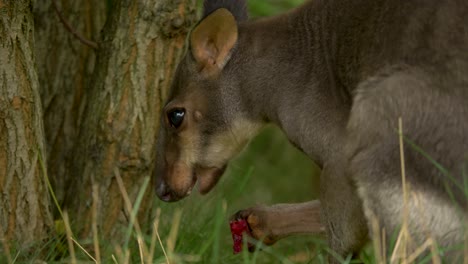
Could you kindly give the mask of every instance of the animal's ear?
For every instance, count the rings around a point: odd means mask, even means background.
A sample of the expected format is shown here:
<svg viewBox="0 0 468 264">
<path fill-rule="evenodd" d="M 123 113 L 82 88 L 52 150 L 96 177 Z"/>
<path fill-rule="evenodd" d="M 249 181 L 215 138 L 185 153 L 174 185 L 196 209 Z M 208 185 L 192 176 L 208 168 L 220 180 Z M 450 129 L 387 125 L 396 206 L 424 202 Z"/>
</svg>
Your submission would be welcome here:
<svg viewBox="0 0 468 264">
<path fill-rule="evenodd" d="M 227 10 L 222 8 L 215 11 L 201 21 L 192 32 L 190 38 L 190 48 L 201 73 L 209 75 L 214 75 L 220 72 L 229 59 L 231 51 L 237 41 L 238 35 L 238 29 L 236 21 L 233 15 Z"/>
</svg>

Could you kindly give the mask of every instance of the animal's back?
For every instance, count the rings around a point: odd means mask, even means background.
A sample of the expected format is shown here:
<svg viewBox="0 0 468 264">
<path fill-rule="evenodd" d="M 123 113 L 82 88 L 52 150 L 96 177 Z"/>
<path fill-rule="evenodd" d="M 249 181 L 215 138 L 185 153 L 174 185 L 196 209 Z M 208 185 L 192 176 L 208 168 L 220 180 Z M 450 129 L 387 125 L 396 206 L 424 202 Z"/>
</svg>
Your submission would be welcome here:
<svg viewBox="0 0 468 264">
<path fill-rule="evenodd" d="M 403 119 L 407 118 L 412 121 L 407 128 L 421 143 L 421 147 L 433 152 L 431 156 L 440 160 L 445 160 L 448 168 L 456 169 L 455 160 L 461 162 L 468 150 L 468 13 L 468 2 L 464 1 L 385 1 L 383 14 L 376 16 L 390 25 L 376 23 L 372 40 L 373 46 L 370 52 L 362 48 L 363 60 L 360 74 L 364 79 L 356 88 L 354 101 L 360 100 L 368 93 L 382 98 L 388 104 L 379 106 L 383 111 L 399 113 Z M 372 91 L 378 82 L 385 82 L 388 91 Z M 401 111 L 408 107 L 407 114 Z M 407 18 L 400 17 L 403 13 Z"/>
<path fill-rule="evenodd" d="M 441 79 L 466 79 L 463 72 L 468 66 L 468 2 L 461 0 L 440 1 L 434 0 L 378 0 L 374 1 L 358 0 L 348 1 L 336 0 L 330 2 L 329 27 L 324 29 L 334 31 L 336 36 L 328 36 L 329 42 L 337 41 L 339 46 L 335 57 L 338 77 L 348 86 L 351 91 L 356 88 L 356 84 L 365 80 L 370 76 L 378 74 L 383 68 L 398 65 L 414 66 L 423 68 L 430 72 L 436 72 Z"/>
</svg>

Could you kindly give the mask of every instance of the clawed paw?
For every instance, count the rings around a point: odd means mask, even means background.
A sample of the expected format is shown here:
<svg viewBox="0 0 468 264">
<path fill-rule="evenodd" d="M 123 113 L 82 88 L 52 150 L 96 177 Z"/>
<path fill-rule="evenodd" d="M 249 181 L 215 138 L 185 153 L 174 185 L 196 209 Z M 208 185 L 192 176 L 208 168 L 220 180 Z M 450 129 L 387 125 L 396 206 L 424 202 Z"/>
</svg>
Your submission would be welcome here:
<svg viewBox="0 0 468 264">
<path fill-rule="evenodd" d="M 268 217 L 268 213 L 258 208 L 252 208 L 248 209 L 239 211 L 230 218 L 233 220 L 244 219 L 247 223 L 249 230 L 249 235 L 256 240 L 261 242 L 266 245 L 270 245 L 274 244 L 277 240 L 272 233 L 269 227 L 268 223 L 269 219 Z M 253 245 L 248 247 L 250 252 L 255 251 L 255 248 Z"/>
</svg>

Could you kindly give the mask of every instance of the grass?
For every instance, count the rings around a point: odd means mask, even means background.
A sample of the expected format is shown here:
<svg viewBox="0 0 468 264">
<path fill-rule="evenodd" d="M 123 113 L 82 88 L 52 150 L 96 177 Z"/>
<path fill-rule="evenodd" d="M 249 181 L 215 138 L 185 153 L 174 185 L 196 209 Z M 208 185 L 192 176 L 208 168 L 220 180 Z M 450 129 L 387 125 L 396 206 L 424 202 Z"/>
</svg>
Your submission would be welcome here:
<svg viewBox="0 0 468 264">
<path fill-rule="evenodd" d="M 63 221 L 58 221 L 56 229 L 62 236 L 52 239 L 33 253 L 9 251 L 15 246 L 2 244 L 4 254 L 0 253 L 0 263 L 34 263 L 37 259 L 45 260 L 49 263 L 230 263 L 326 263 L 326 253 L 331 251 L 321 237 L 306 236 L 291 237 L 280 241 L 272 247 L 264 247 L 257 243 L 259 249 L 252 254 L 245 250 L 238 255 L 232 253 L 232 240 L 228 225 L 229 217 L 237 211 L 258 203 L 269 204 L 284 202 L 301 202 L 317 198 L 318 169 L 309 159 L 289 144 L 282 133 L 271 126 L 258 136 L 241 155 L 232 162 L 222 180 L 209 195 L 204 196 L 194 193 L 188 198 L 177 203 L 157 202 L 152 234 L 145 234 L 135 220 L 139 205 L 139 198 L 132 204 L 118 175 L 117 180 L 128 212 L 130 216 L 128 228 L 123 241 L 99 241 L 97 227 L 92 242 L 84 241 L 88 246 L 84 247 L 74 237 L 69 224 L 67 212 L 63 212 Z M 443 252 L 430 237 L 421 245 L 417 245 L 413 251 L 409 251 L 408 244 L 411 240 L 406 219 L 407 209 L 403 212 L 403 223 L 400 231 L 394 234 L 386 234 L 377 221 L 372 221 L 373 241 L 361 252 L 359 261 L 353 260 L 349 257 L 341 259 L 341 263 L 442 263 L 440 256 Z M 406 185 L 402 130 L 401 126 L 399 132 L 402 181 L 405 201 L 410 200 L 411 189 Z M 148 188 L 148 180 L 141 188 L 140 195 Z M 385 244 L 388 235 L 392 238 L 389 245 Z M 41 254 L 44 248 L 48 248 L 47 255 Z M 465 260 L 468 260 L 468 250 L 466 254 Z"/>
<path fill-rule="evenodd" d="M 279 13 L 292 8 L 304 2 L 304 0 L 286 0 L 288 1 L 282 0 L 251 0 L 247 1 L 250 13 L 250 15 L 254 17 L 267 16 Z"/>
<path fill-rule="evenodd" d="M 155 205 L 157 213 L 154 224 L 156 232 L 145 234 L 134 220 L 139 204 L 138 200 L 131 205 L 122 183 L 117 179 L 125 202 L 125 206 L 130 215 L 128 228 L 123 241 L 100 241 L 96 226 L 92 241 L 77 241 L 69 224 L 68 215 L 60 210 L 62 220 L 56 221 L 56 230 L 60 235 L 41 245 L 36 245 L 34 252 L 16 252 L 14 245 L 0 245 L 0 263 L 29 263 L 40 259 L 52 263 L 234 263 L 307 263 L 315 253 L 314 248 L 324 246 L 323 242 L 320 238 L 296 237 L 278 242 L 274 248 L 268 247 L 253 254 L 245 252 L 233 256 L 231 235 L 229 228 L 229 217 L 237 211 L 258 204 L 290 203 L 306 201 L 316 198 L 318 194 L 318 169 L 307 157 L 289 144 L 283 134 L 272 127 L 268 127 L 259 135 L 239 157 L 232 161 L 221 181 L 208 195 L 203 196 L 195 192 L 189 197 L 177 203 L 164 203 L 158 200 Z M 149 186 L 145 185 L 141 188 L 141 193 Z"/>
<path fill-rule="evenodd" d="M 230 216 L 238 210 L 257 204 L 271 204 L 283 202 L 299 202 L 315 199 L 318 193 L 318 169 L 307 157 L 291 146 L 280 132 L 271 126 L 258 136 L 241 155 L 232 162 L 221 181 L 209 195 L 202 196 L 194 192 L 191 197 L 177 203 L 157 202 L 153 233 L 145 234 L 134 219 L 139 206 L 139 198 L 132 204 L 128 199 L 125 188 L 117 175 L 117 180 L 128 212 L 130 216 L 128 228 L 123 241 L 98 241 L 98 231 L 94 231 L 93 242 L 84 241 L 87 247 L 83 247 L 74 237 L 70 227 L 67 214 L 63 211 L 62 220 L 57 222 L 57 230 L 61 235 L 36 248 L 34 252 L 16 252 L 13 245 L 7 245 L 4 240 L 0 252 L 0 263 L 34 263 L 40 259 L 52 263 L 226 263 L 326 263 L 326 253 L 330 251 L 321 237 L 301 236 L 281 240 L 272 247 L 256 246 L 261 249 L 251 254 L 245 251 L 238 255 L 232 254 L 232 242 L 228 224 Z M 369 244 L 361 253 L 360 262 L 349 258 L 341 259 L 341 263 L 442 263 L 440 255 L 444 254 L 431 237 L 410 251 L 407 245 L 411 240 L 405 220 L 401 230 L 394 234 L 386 234 L 379 226 L 378 221 L 372 221 L 373 244 Z M 401 146 L 401 172 L 405 200 L 409 199 L 411 191 L 405 183 L 404 151 Z M 141 188 L 140 195 L 148 188 L 148 180 Z M 400 145 L 403 146 L 402 128 L 399 129 Z M 465 260 L 468 260 L 468 245 L 465 246 Z M 392 237 L 390 244 L 385 244 L 387 235 Z M 43 254 L 45 248 L 47 253 Z"/>
</svg>

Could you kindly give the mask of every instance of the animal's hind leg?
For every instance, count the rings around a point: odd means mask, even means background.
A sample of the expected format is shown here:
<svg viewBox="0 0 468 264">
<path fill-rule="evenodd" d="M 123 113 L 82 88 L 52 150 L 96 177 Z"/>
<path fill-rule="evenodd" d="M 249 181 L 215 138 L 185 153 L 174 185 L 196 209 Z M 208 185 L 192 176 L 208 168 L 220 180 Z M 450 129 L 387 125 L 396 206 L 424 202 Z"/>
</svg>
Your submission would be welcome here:
<svg viewBox="0 0 468 264">
<path fill-rule="evenodd" d="M 329 263 L 341 263 L 336 255 L 346 258 L 350 255 L 356 256 L 368 239 L 367 223 L 362 210 L 361 201 L 351 181 L 345 177 L 345 161 L 339 158 L 331 164 L 325 164 L 321 177 L 320 199 L 322 202 L 322 220 L 326 228 L 328 243 L 330 248 L 333 252 L 329 256 Z"/>
<path fill-rule="evenodd" d="M 404 192 L 401 178 L 400 167 L 397 161 L 392 166 L 388 163 L 376 161 L 375 157 L 398 158 L 393 155 L 383 152 L 378 148 L 371 147 L 358 153 L 351 162 L 351 168 L 357 186 L 359 195 L 363 202 L 363 207 L 373 239 L 381 239 L 386 238 L 385 244 L 388 246 L 395 243 L 398 236 L 402 236 L 400 245 L 405 245 L 406 258 L 418 248 L 426 244 L 425 254 L 429 253 L 435 247 L 441 247 L 452 246 L 463 241 L 463 220 L 459 217 L 456 206 L 448 199 L 436 191 L 432 191 L 427 187 L 416 184 L 407 179 Z M 387 247 L 383 253 L 388 255 L 394 251 L 404 252 L 402 247 L 398 248 Z M 410 164 L 406 164 L 406 173 L 415 173 Z M 449 252 L 444 255 L 456 255 Z M 455 263 L 453 258 L 450 263 Z"/>
<path fill-rule="evenodd" d="M 449 169 L 458 156 L 454 150 L 461 141 L 463 127 L 449 130 L 452 120 L 441 115 L 457 110 L 458 105 L 443 103 L 445 94 L 438 94 L 427 88 L 430 83 L 429 78 L 423 74 L 409 71 L 399 72 L 369 85 L 370 89 L 363 88 L 356 96 L 347 129 L 347 151 L 348 163 L 347 174 L 354 180 L 363 203 L 364 212 L 369 223 L 375 221 L 380 224 L 380 230 L 384 229 L 387 238 L 399 232 L 404 223 L 409 231 L 408 252 L 410 253 L 429 239 L 434 241 L 439 246 L 452 246 L 462 241 L 463 237 L 462 223 L 466 217 L 466 211 L 458 210 L 456 203 L 452 201 L 444 188 L 443 174 L 427 159 L 406 142 L 403 147 L 406 182 L 406 200 L 403 192 L 402 169 L 398 128 L 399 116 L 403 121 L 403 135 L 426 152 L 436 160 L 442 162 Z"/>
</svg>

